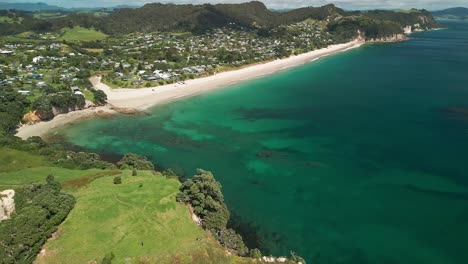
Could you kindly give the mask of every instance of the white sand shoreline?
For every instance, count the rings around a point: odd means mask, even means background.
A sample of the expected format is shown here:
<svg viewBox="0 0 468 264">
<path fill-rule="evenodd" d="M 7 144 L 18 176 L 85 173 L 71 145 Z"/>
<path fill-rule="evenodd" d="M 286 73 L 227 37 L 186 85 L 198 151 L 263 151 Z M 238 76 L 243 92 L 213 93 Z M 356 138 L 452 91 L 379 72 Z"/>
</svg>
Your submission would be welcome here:
<svg viewBox="0 0 468 264">
<path fill-rule="evenodd" d="M 41 122 L 31 125 L 26 125 L 19 128 L 16 136 L 26 139 L 32 136 L 42 136 L 50 132 L 65 124 L 74 122 L 83 118 L 88 118 L 96 115 L 117 113 L 121 109 L 133 109 L 137 111 L 142 111 L 159 104 L 199 94 L 219 88 L 233 85 L 237 83 L 262 77 L 280 71 L 285 70 L 318 60 L 320 58 L 357 48 L 364 44 L 366 41 L 357 40 L 347 43 L 335 45 L 284 59 L 280 59 L 235 70 L 224 72 L 210 76 L 186 81 L 182 84 L 178 83 L 154 87 L 135 89 L 123 88 L 113 89 L 101 82 L 101 78 L 97 76 L 89 78 L 95 89 L 99 89 L 105 92 L 108 98 L 109 106 L 82 110 L 56 116 L 54 119 L 46 122 Z"/>
</svg>

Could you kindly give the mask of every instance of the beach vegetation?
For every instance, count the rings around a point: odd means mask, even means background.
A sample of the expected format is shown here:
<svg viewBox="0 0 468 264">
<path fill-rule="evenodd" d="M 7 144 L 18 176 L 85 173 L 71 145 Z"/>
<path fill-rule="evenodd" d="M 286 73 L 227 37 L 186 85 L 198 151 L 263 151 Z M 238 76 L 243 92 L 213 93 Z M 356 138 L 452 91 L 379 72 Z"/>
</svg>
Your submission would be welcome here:
<svg viewBox="0 0 468 264">
<path fill-rule="evenodd" d="M 120 176 L 116 176 L 115 178 L 114 176 L 113 183 L 116 185 L 123 183 L 122 182 L 122 178 Z"/>
<path fill-rule="evenodd" d="M 198 169 L 196 174 L 190 179 L 184 182 L 180 188 L 180 191 L 177 195 L 177 201 L 190 204 L 192 207 L 195 214 L 202 219 L 203 226 L 207 229 L 211 231 L 222 245 L 242 256 L 247 254 L 248 250 L 243 241 L 241 236 L 231 229 L 227 228 L 227 226 L 230 216 L 229 210 L 224 202 L 224 197 L 221 191 L 222 187 L 220 183 L 216 180 L 211 172 L 200 169 Z"/>
<path fill-rule="evenodd" d="M 117 166 L 121 169 L 131 169 L 133 168 L 139 170 L 154 170 L 155 168 L 152 162 L 147 159 L 146 157 L 142 156 L 133 153 L 129 153 L 124 155 L 122 159 L 118 162 L 117 161 Z"/>
<path fill-rule="evenodd" d="M 96 105 L 101 106 L 106 104 L 107 102 L 107 95 L 101 90 L 90 89 L 93 95 L 93 101 Z"/>
<path fill-rule="evenodd" d="M 10 132 L 17 127 L 30 104 L 26 97 L 12 89 L 2 88 L 0 91 L 0 131 L 6 132 Z"/>
<path fill-rule="evenodd" d="M 262 254 L 260 250 L 256 248 L 252 249 L 251 248 L 249 255 L 250 253 L 250 257 L 254 259 L 258 259 L 262 257 Z"/>
<path fill-rule="evenodd" d="M 85 105 L 85 100 L 84 96 L 80 95 L 76 95 L 68 92 L 61 92 L 59 93 L 51 94 L 42 96 L 34 101 L 32 105 L 33 109 L 35 109 L 42 120 L 49 120 L 53 118 L 56 114 L 61 113 L 67 113 L 74 110 L 83 109 Z"/>
</svg>

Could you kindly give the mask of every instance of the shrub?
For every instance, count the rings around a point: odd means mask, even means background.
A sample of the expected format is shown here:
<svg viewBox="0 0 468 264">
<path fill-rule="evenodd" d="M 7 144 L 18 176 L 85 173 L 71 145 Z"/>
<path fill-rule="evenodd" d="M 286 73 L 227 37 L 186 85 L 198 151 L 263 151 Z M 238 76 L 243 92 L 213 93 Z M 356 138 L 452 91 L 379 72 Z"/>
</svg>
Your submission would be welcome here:
<svg viewBox="0 0 468 264">
<path fill-rule="evenodd" d="M 169 169 L 171 168 L 167 169 L 162 172 L 163 176 L 167 177 L 168 178 L 178 178 L 177 174 L 171 169 Z"/>
<path fill-rule="evenodd" d="M 117 184 L 121 184 L 122 182 L 122 180 L 120 176 L 116 176 L 115 178 L 114 176 L 113 183 L 117 185 Z"/>
<path fill-rule="evenodd" d="M 290 260 L 296 263 L 299 263 L 306 264 L 306 261 L 301 257 L 297 255 L 296 254 L 295 252 L 291 252 L 291 256 Z"/>
<path fill-rule="evenodd" d="M 262 257 L 262 254 L 260 250 L 256 248 L 255 249 L 251 249 L 250 252 L 250 257 L 256 259 L 258 259 Z"/>
<path fill-rule="evenodd" d="M 115 165 L 111 163 L 101 160 L 100 156 L 96 153 L 80 152 L 76 152 L 68 151 L 65 158 L 57 161 L 57 164 L 65 168 L 74 169 L 78 168 L 79 169 L 89 169 L 93 168 L 106 169 L 115 169 Z"/>
<path fill-rule="evenodd" d="M 134 168 L 132 168 L 132 176 L 137 176 L 137 170 Z"/>
<path fill-rule="evenodd" d="M 152 162 L 147 159 L 146 157 L 131 153 L 125 155 L 124 156 L 117 164 L 117 166 L 121 169 L 125 169 L 134 168 L 138 170 L 154 170 L 154 166 Z"/>
<path fill-rule="evenodd" d="M 38 114 L 42 120 L 51 120 L 54 116 L 54 109 L 59 113 L 67 113 L 71 111 L 75 111 L 77 109 L 82 109 L 85 105 L 85 98 L 82 96 L 73 94 L 70 92 L 55 93 L 57 94 L 44 95 L 40 97 L 33 103 L 32 108 L 37 111 Z"/>
<path fill-rule="evenodd" d="M 189 203 L 193 207 L 196 214 L 204 220 L 204 225 L 207 229 L 212 230 L 210 229 L 220 230 L 225 228 L 229 219 L 230 214 L 224 202 L 224 198 L 221 190 L 222 186 L 219 182 L 215 180 L 211 172 L 198 169 L 196 175 L 182 184 L 180 191 L 176 198 L 179 201 Z"/>
<path fill-rule="evenodd" d="M 52 175 L 48 175 L 46 184 L 39 184 L 17 189 L 15 196 L 15 202 L 16 208 L 15 213 L 9 221 L 3 221 L 0 225 L 0 255 L 1 263 L 32 263 L 46 241 L 53 234 L 75 205 L 75 198 L 69 194 L 61 192 L 60 185 Z"/>
<path fill-rule="evenodd" d="M 225 247 L 232 250 L 236 251 L 239 255 L 243 256 L 247 254 L 248 253 L 248 249 L 245 245 L 243 241 L 241 236 L 238 234 L 232 229 L 222 229 L 216 233 L 216 236 L 219 242 Z"/>
<path fill-rule="evenodd" d="M 112 262 L 115 258 L 115 256 L 113 252 L 112 252 L 108 254 L 102 259 L 101 264 L 112 264 Z"/>
<path fill-rule="evenodd" d="M 93 102 L 97 105 L 101 106 L 107 104 L 107 98 L 108 100 L 106 93 L 101 90 L 99 90 L 91 89 L 92 94 L 93 92 L 94 98 Z"/>
</svg>

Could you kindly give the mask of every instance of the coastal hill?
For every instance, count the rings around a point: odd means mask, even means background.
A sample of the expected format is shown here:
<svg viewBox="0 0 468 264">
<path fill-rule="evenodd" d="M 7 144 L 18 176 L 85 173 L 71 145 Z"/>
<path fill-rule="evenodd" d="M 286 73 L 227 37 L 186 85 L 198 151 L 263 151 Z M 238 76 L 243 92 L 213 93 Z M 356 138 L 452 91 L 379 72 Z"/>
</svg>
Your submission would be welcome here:
<svg viewBox="0 0 468 264">
<path fill-rule="evenodd" d="M 436 24 L 430 13 L 424 10 L 417 10 L 410 12 L 377 11 L 355 12 L 347 12 L 331 4 L 320 7 L 308 7 L 290 10 L 285 12 L 277 12 L 269 10 L 262 2 L 254 1 L 248 3 L 236 4 L 230 4 L 180 5 L 152 3 L 139 8 L 132 9 L 128 8 L 120 9 L 106 17 L 97 17 L 87 14 L 73 14 L 63 18 L 59 18 L 51 22 L 59 26 L 74 25 L 97 28 L 108 34 L 127 34 L 133 32 L 176 31 L 188 31 L 197 32 L 234 24 L 245 28 L 268 28 L 285 25 L 310 19 L 321 21 L 335 19 L 341 17 L 347 17 L 351 18 L 362 17 L 384 21 L 389 21 L 403 26 L 419 24 L 423 27 L 430 27 Z"/>
<path fill-rule="evenodd" d="M 468 8 L 462 7 L 454 7 L 456 8 L 451 8 L 443 10 L 437 11 L 433 11 L 432 13 L 436 18 L 455 19 L 468 19 Z"/>
<path fill-rule="evenodd" d="M 267 29 L 308 20 L 324 21 L 326 23 L 340 24 L 335 27 L 342 26 L 342 30 L 367 32 L 374 37 L 382 35 L 394 35 L 402 32 L 404 27 L 417 27 L 424 29 L 436 27 L 437 23 L 429 12 L 425 10 L 411 10 L 411 12 L 387 11 L 380 10 L 372 11 L 360 11 L 348 12 L 331 4 L 320 7 L 307 7 L 281 12 L 269 10 L 262 2 L 253 1 L 248 3 L 234 4 L 225 4 L 183 5 L 152 3 L 139 8 L 122 8 L 103 14 L 99 12 L 65 12 L 58 17 L 47 19 L 39 19 L 31 13 L 20 12 L 15 15 L 22 17 L 22 23 L 18 23 L 15 27 L 0 27 L 0 35 L 8 35 L 17 34 L 28 31 L 40 32 L 59 31 L 66 27 L 71 28 L 77 26 L 96 29 L 110 35 L 127 34 L 137 32 L 147 33 L 156 32 L 191 32 L 199 34 L 207 30 L 230 26 L 242 27 L 248 29 Z"/>
</svg>

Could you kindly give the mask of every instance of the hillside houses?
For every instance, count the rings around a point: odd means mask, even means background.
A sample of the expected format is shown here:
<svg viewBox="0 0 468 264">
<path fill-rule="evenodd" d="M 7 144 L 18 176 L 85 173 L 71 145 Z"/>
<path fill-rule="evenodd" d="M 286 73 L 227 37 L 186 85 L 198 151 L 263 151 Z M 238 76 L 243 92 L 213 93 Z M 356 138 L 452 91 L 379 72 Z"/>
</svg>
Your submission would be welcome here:
<svg viewBox="0 0 468 264">
<path fill-rule="evenodd" d="M 25 81 L 36 87 L 48 86 L 53 87 L 68 87 L 77 86 L 84 89 L 88 84 L 84 77 L 96 72 L 104 73 L 103 81 L 113 86 L 123 87 L 130 86 L 136 87 L 160 85 L 208 75 L 224 70 L 254 63 L 277 59 L 323 47 L 334 41 L 322 25 L 313 21 L 306 21 L 298 23 L 260 31 L 246 29 L 233 24 L 226 27 L 212 30 L 200 35 L 193 35 L 189 33 L 134 33 L 124 36 L 109 38 L 98 43 L 76 43 L 72 45 L 55 41 L 54 34 L 35 34 L 32 42 L 25 41 L 16 43 L 0 42 L 0 56 L 11 63 L 12 69 L 5 70 L 0 85 L 13 86 Z"/>
</svg>

